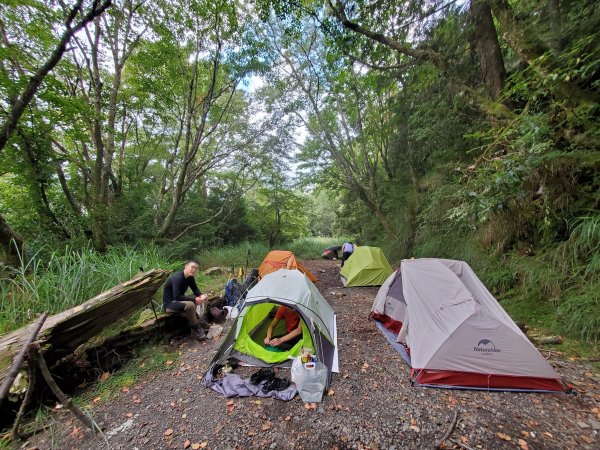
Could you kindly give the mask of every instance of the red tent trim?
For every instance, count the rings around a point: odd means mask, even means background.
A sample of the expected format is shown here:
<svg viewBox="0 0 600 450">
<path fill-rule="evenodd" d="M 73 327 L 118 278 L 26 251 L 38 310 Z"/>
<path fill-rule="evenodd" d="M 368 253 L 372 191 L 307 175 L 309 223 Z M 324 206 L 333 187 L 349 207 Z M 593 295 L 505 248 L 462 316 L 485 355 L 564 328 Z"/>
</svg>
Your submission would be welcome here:
<svg viewBox="0 0 600 450">
<path fill-rule="evenodd" d="M 526 390 L 556 391 L 558 392 L 566 390 L 560 380 L 547 378 L 517 376 L 494 374 L 486 374 L 466 372 L 428 369 L 418 370 L 414 369 L 416 373 L 416 377 L 412 381 L 422 385 L 457 387 L 481 389 Z"/>
</svg>

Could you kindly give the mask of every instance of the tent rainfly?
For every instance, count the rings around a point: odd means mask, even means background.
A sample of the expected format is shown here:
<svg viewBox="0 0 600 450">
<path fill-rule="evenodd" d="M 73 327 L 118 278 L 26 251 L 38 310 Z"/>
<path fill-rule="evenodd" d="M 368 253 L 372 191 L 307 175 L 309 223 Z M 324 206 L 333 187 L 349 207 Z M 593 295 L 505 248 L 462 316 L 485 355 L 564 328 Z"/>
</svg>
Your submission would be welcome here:
<svg viewBox="0 0 600 450">
<path fill-rule="evenodd" d="M 370 317 L 376 320 L 379 327 L 389 340 L 403 355 L 412 368 L 411 380 L 418 385 L 448 388 L 463 388 L 492 390 L 557 391 L 565 390 L 559 376 L 527 338 L 475 274 L 466 262 L 441 259 L 414 259 L 402 261 L 400 269 L 389 276 L 378 292 L 372 307 Z"/>
<path fill-rule="evenodd" d="M 346 287 L 357 286 L 380 286 L 393 271 L 381 249 L 377 247 L 361 246 L 357 246 L 354 251 L 345 263 L 340 272 L 344 286 Z"/>
<path fill-rule="evenodd" d="M 330 306 L 306 275 L 297 270 L 280 269 L 263 277 L 248 293 L 240 308 L 239 314 L 229 332 L 211 363 L 210 368 L 217 364 L 222 364 L 229 357 L 235 357 L 245 364 L 266 367 L 273 366 L 290 367 L 290 356 L 298 356 L 303 347 L 312 348 L 319 361 L 328 367 L 328 387 L 331 381 L 331 372 L 338 372 L 336 315 Z M 279 305 L 284 305 L 297 311 L 302 320 L 303 337 L 291 350 L 282 352 L 272 352 L 264 348 L 264 340 L 267 329 L 272 320 L 274 312 Z M 286 327 L 284 321 L 280 321 L 278 326 Z"/>
<path fill-rule="evenodd" d="M 282 250 L 275 250 L 269 252 L 264 259 L 259 268 L 259 275 L 262 279 L 266 275 L 280 269 L 296 269 L 305 274 L 313 283 L 317 282 L 315 275 L 310 272 L 303 264 L 296 259 L 294 254 L 290 251 Z"/>
</svg>

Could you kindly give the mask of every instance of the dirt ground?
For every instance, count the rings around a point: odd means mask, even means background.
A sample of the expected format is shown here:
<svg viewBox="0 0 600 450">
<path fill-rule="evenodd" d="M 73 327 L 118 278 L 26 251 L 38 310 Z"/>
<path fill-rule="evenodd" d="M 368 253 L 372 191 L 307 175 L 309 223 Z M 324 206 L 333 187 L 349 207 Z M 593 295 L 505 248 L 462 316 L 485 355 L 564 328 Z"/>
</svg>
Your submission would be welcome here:
<svg viewBox="0 0 600 450">
<path fill-rule="evenodd" d="M 581 361 L 547 350 L 542 352 L 564 379 L 575 387 L 575 394 L 535 394 L 448 390 L 410 387 L 408 368 L 367 317 L 378 288 L 342 288 L 338 273 L 339 261 L 310 260 L 305 263 L 320 278 L 317 286 L 337 314 L 340 373 L 334 375 L 330 393 L 315 410 L 307 410 L 298 396 L 290 402 L 252 398 L 227 399 L 201 386 L 200 379 L 219 345 L 219 339 L 201 343 L 186 339 L 176 342 L 182 353 L 174 370 L 157 373 L 140 380 L 127 392 L 122 392 L 109 404 L 96 404 L 91 413 L 106 426 L 105 436 L 94 436 L 64 412 L 57 432 L 40 434 L 24 444 L 22 448 L 99 449 L 163 449 L 167 448 L 246 449 L 412 449 L 433 448 L 449 427 L 455 412 L 458 411 L 458 422 L 451 438 L 468 448 L 575 449 L 600 447 L 600 377 Z"/>
</svg>

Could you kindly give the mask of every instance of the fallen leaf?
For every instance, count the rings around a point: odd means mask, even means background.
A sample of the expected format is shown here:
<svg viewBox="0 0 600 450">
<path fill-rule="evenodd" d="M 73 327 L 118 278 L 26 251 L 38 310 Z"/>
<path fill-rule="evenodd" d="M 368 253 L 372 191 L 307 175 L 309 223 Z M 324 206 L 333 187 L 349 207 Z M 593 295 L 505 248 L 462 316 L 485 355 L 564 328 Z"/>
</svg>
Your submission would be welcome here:
<svg viewBox="0 0 600 450">
<path fill-rule="evenodd" d="M 226 404 L 228 406 L 234 405 L 234 401 L 233 400 L 229 400 Z"/>
<path fill-rule="evenodd" d="M 103 372 L 101 376 L 100 377 L 100 381 L 104 381 L 108 380 L 111 376 L 111 373 L 109 372 Z"/>
<path fill-rule="evenodd" d="M 174 430 L 171 428 L 167 429 L 164 433 L 164 436 L 171 436 L 173 434 Z"/>
<path fill-rule="evenodd" d="M 461 442 L 464 444 L 466 444 L 468 442 L 468 438 L 466 436 L 462 435 L 460 438 Z"/>
<path fill-rule="evenodd" d="M 205 442 L 201 442 L 199 446 L 200 449 L 207 447 L 208 443 L 208 441 L 203 441 Z"/>
<path fill-rule="evenodd" d="M 145 366 L 145 362 L 141 363 L 143 364 L 140 364 L 139 368 L 144 368 Z"/>
<path fill-rule="evenodd" d="M 99 397 L 97 397 L 93 399 L 93 403 L 98 403 L 101 399 L 101 397 L 97 396 Z"/>
<path fill-rule="evenodd" d="M 507 441 L 511 441 L 513 439 L 508 435 L 506 434 L 501 432 L 497 432 L 496 434 L 499 438 Z"/>
<path fill-rule="evenodd" d="M 198 450 L 200 447 L 200 443 L 195 443 L 193 444 L 192 444 L 191 448 L 194 450 Z"/>
<path fill-rule="evenodd" d="M 257 433 L 256 432 L 251 430 L 252 431 L 250 431 L 246 434 L 249 436 L 255 436 Z"/>
<path fill-rule="evenodd" d="M 519 438 L 518 441 L 519 447 L 523 450 L 527 450 L 529 449 L 528 444 L 525 440 Z"/>
<path fill-rule="evenodd" d="M 186 439 L 183 445 L 184 449 L 186 449 L 191 446 L 191 441 L 188 439 Z"/>
<path fill-rule="evenodd" d="M 333 396 L 334 394 L 334 390 L 331 388 L 330 387 L 327 393 L 327 396 Z"/>
<path fill-rule="evenodd" d="M 553 438 L 553 435 L 549 432 L 544 432 L 543 435 L 548 438 L 551 439 Z"/>
<path fill-rule="evenodd" d="M 132 413 L 128 413 L 127 412 L 126 417 L 130 418 L 134 416 L 133 415 Z"/>
<path fill-rule="evenodd" d="M 141 398 L 137 395 L 134 395 L 133 400 L 134 403 L 139 403 L 141 402 Z"/>
<path fill-rule="evenodd" d="M 362 366 L 362 369 L 368 369 L 369 365 L 369 364 L 365 362 Z"/>
<path fill-rule="evenodd" d="M 74 426 L 72 432 L 68 435 L 71 437 L 77 438 L 81 438 L 83 435 L 83 434 L 80 427 Z"/>
<path fill-rule="evenodd" d="M 173 364 L 173 361 L 171 360 L 169 360 L 165 362 L 166 363 L 164 364 L 169 366 Z"/>
<path fill-rule="evenodd" d="M 262 425 L 262 429 L 263 431 L 267 431 L 267 430 L 271 429 L 272 424 L 270 423 L 272 422 L 268 421 L 266 422 Z"/>
<path fill-rule="evenodd" d="M 581 435 L 580 438 L 586 442 L 586 443 L 591 444 L 595 441 L 594 440 L 588 436 L 584 435 Z"/>
<path fill-rule="evenodd" d="M 284 421 L 288 421 L 291 420 L 291 416 L 286 416 L 284 419 Z"/>
<path fill-rule="evenodd" d="M 182 414 L 181 418 L 184 419 L 186 419 L 187 418 L 187 414 L 185 413 L 183 414 Z"/>
<path fill-rule="evenodd" d="M 257 405 L 259 405 L 263 402 L 260 400 L 256 400 L 254 401 L 251 402 Z"/>
</svg>

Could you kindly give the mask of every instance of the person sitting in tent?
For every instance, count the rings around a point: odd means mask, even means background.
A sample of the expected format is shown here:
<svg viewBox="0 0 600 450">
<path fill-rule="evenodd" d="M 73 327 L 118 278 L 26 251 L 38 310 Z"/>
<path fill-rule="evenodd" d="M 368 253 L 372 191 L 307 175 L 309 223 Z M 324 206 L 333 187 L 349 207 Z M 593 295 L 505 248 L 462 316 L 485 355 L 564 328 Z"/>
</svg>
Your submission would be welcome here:
<svg viewBox="0 0 600 450">
<path fill-rule="evenodd" d="M 338 253 L 342 248 L 342 246 L 335 246 L 327 248 L 323 251 L 323 252 L 321 256 L 323 259 L 328 259 L 332 260 L 339 259 L 339 255 Z"/>
<path fill-rule="evenodd" d="M 342 249 L 342 258 L 341 267 L 345 266 L 344 265 L 344 262 L 351 256 L 354 250 L 355 245 L 351 242 L 347 242 L 343 244 Z"/>
<path fill-rule="evenodd" d="M 278 308 L 274 318 L 269 327 L 264 341 L 265 345 L 275 347 L 282 351 L 288 351 L 293 348 L 294 345 L 302 339 L 302 326 L 299 314 L 294 310 L 283 305 L 278 307 Z M 273 337 L 273 333 L 275 328 L 281 319 L 284 319 L 286 327 L 287 334 L 277 337 Z"/>
<path fill-rule="evenodd" d="M 199 262 L 193 259 L 186 262 L 184 266 L 184 270 L 171 275 L 165 285 L 163 295 L 163 308 L 167 313 L 178 314 L 186 318 L 191 328 L 191 336 L 198 340 L 206 339 L 206 323 L 201 322 L 196 313 L 196 305 L 202 304 L 207 298 L 207 294 L 202 294 L 197 285 L 194 278 L 199 268 Z M 184 295 L 189 287 L 195 295 L 194 297 Z"/>
</svg>

